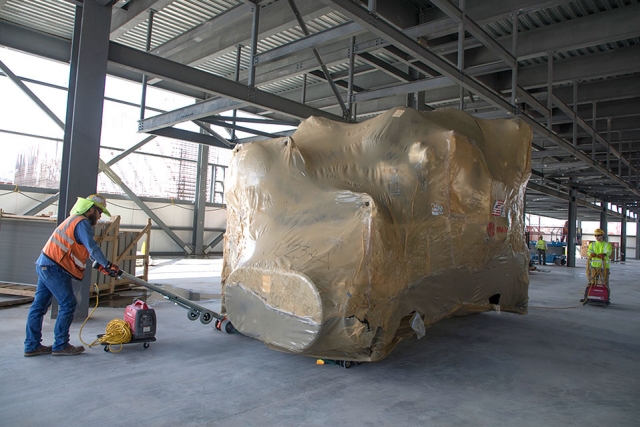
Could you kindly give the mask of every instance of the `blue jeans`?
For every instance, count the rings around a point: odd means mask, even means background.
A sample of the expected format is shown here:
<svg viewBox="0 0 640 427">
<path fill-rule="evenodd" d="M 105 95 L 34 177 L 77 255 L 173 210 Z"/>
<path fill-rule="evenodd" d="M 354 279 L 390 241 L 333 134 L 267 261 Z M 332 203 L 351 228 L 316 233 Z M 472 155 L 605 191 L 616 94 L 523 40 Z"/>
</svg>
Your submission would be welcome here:
<svg viewBox="0 0 640 427">
<path fill-rule="evenodd" d="M 69 342 L 69 331 L 77 304 L 72 285 L 72 277 L 58 265 L 50 265 L 44 266 L 36 265 L 36 271 L 39 277 L 34 300 L 29 311 L 26 327 L 26 339 L 24 345 L 24 351 L 29 352 L 38 348 L 42 340 L 42 329 L 43 319 L 51 304 L 53 296 L 57 300 L 59 307 L 58 315 L 54 329 L 54 338 L 53 351 L 63 350 Z"/>
</svg>

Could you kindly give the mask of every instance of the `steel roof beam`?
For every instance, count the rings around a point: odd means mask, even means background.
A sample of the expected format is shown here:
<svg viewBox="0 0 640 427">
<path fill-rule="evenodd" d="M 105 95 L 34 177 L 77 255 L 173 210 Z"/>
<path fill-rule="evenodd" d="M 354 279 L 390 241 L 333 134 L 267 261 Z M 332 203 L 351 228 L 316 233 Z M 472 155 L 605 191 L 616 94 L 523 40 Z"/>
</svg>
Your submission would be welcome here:
<svg viewBox="0 0 640 427">
<path fill-rule="evenodd" d="M 629 72 L 635 70 L 640 71 L 640 64 L 632 65 L 636 62 L 640 62 L 640 48 L 626 48 L 627 54 L 615 51 L 599 54 L 596 59 L 586 60 L 594 55 L 558 61 L 554 65 L 554 73 L 561 71 L 565 82 L 584 78 L 589 73 L 583 68 L 597 67 L 604 63 L 624 63 L 622 67 L 628 69 L 622 72 Z M 601 99 L 620 98 L 633 96 L 640 92 L 640 75 L 637 75 L 602 81 L 603 88 L 599 88 L 597 83 L 584 83 L 579 85 L 578 93 L 580 102 Z M 457 101 L 459 97 L 458 87 L 452 82 L 441 80 L 441 84 L 433 84 L 425 94 L 425 103 L 435 105 Z M 520 78 L 522 74 L 519 70 L 519 86 L 527 89 L 532 86 L 546 88 L 546 66 L 540 66 L 538 71 L 541 75 L 534 73 L 527 73 L 526 80 Z M 387 110 L 397 104 L 395 98 L 387 101 L 378 101 L 373 109 L 365 105 L 358 105 L 358 114 L 364 114 Z M 562 95 L 562 99 L 571 102 L 571 88 L 559 88 L 558 92 Z M 510 92 L 510 79 L 506 74 L 502 87 L 506 92 Z M 295 90 L 281 95 L 294 98 L 298 96 Z M 534 97 L 542 99 L 546 97 L 541 94 L 533 94 Z M 411 87 L 407 85 L 405 93 L 411 93 Z M 529 67 L 519 67 L 522 72 L 527 71 Z M 469 70 L 469 75 L 475 75 L 474 70 Z M 398 93 L 402 93 L 402 90 L 394 90 Z M 331 105 L 324 105 L 325 109 Z M 625 55 L 630 55 L 626 60 Z M 403 85 L 397 85 L 398 89 Z"/>
<path fill-rule="evenodd" d="M 640 36 L 640 26 L 636 23 L 640 12 L 640 4 L 635 4 L 599 13 L 525 31 L 519 32 L 517 39 L 517 58 L 521 60 L 544 56 L 550 51 L 564 52 L 603 44 L 620 40 L 630 39 Z M 466 59 L 470 64 L 483 64 L 495 61 L 495 54 L 485 46 L 467 50 Z M 457 52 L 457 47 L 453 42 L 433 48 L 441 54 Z M 511 47 L 511 35 L 494 39 L 504 49 Z"/>
<path fill-rule="evenodd" d="M 258 55 L 254 58 L 256 65 L 261 65 L 291 56 L 295 55 L 302 51 L 320 47 L 332 42 L 365 32 L 361 26 L 353 22 L 349 22 L 302 38 L 297 40 L 275 48 Z"/>
<path fill-rule="evenodd" d="M 152 50 L 152 53 L 160 56 L 167 57 L 189 48 L 193 47 L 203 42 L 206 38 L 210 37 L 212 32 L 220 33 L 232 26 L 236 26 L 243 20 L 251 15 L 253 6 L 252 4 L 241 4 L 226 11 L 197 26 L 196 27 L 181 34 L 166 42 Z"/>
<path fill-rule="evenodd" d="M 250 44 L 251 36 L 251 26 L 248 21 L 245 26 L 242 21 L 237 22 L 232 31 L 225 25 L 224 21 L 215 19 L 211 22 L 216 22 L 209 31 L 199 35 L 197 28 L 185 33 L 178 38 L 152 50 L 153 54 L 163 56 L 162 52 L 171 47 L 171 53 L 166 57 L 172 60 L 184 64 L 196 66 L 235 50 L 238 44 L 246 45 Z M 260 11 L 260 27 L 259 40 L 260 40 L 296 26 L 295 18 L 286 1 L 278 1 L 263 7 Z M 306 21 L 328 14 L 332 10 L 316 0 L 298 0 L 299 11 Z M 184 39 L 196 42 L 184 45 Z"/>
<path fill-rule="evenodd" d="M 176 128 L 167 127 L 148 131 L 148 133 L 159 136 L 170 138 L 216 147 L 230 149 L 229 142 L 225 143 L 214 137 L 213 136 L 197 132 L 194 132 Z M 230 143 L 233 147 L 234 143 Z"/>
<path fill-rule="evenodd" d="M 619 132 L 635 131 L 640 130 L 640 119 L 636 115 L 631 117 L 623 117 L 612 120 L 611 132 L 616 134 Z M 557 132 L 560 135 L 568 137 L 572 132 L 572 124 L 561 124 L 556 126 Z M 606 120 L 596 120 L 596 131 L 601 134 L 607 133 L 607 125 Z M 580 137 L 592 136 L 592 131 L 579 130 L 578 135 Z"/>
<path fill-rule="evenodd" d="M 132 0 L 127 4 L 127 9 L 119 8 L 114 8 L 112 13 L 110 31 L 110 38 L 114 40 L 123 35 L 128 31 L 134 28 L 141 23 L 146 21 L 148 16 L 147 12 L 151 7 L 156 11 L 160 10 L 174 2 L 176 0 Z"/>
<path fill-rule="evenodd" d="M 562 200 L 567 201 L 571 201 L 570 195 L 561 192 L 538 184 L 530 180 L 527 184 L 527 190 L 531 190 Z M 601 207 L 594 205 L 591 203 L 584 200 L 577 198 L 576 203 L 581 206 L 587 208 L 597 210 L 601 210 Z M 527 202 L 527 206 L 531 203 Z"/>
<path fill-rule="evenodd" d="M 640 45 L 596 54 L 583 56 L 555 62 L 553 72 L 554 84 L 570 83 L 574 80 L 588 80 L 630 74 L 640 72 Z M 547 64 L 533 66 L 519 67 L 518 74 L 518 81 L 521 86 L 527 89 L 546 87 L 547 83 L 546 73 Z M 510 91 L 510 73 L 504 72 L 499 74 L 497 88 L 501 91 Z"/>
<path fill-rule="evenodd" d="M 603 81 L 585 82 L 578 83 L 578 104 L 590 103 L 592 101 L 600 101 L 619 100 L 631 97 L 637 97 L 640 92 L 640 74 L 619 77 L 615 79 L 608 79 Z M 572 104 L 572 87 L 562 87 L 558 88 L 554 88 L 554 94 L 568 104 Z M 539 99 L 546 99 L 546 91 L 532 95 Z"/>
<path fill-rule="evenodd" d="M 243 84 L 234 82 L 148 53 L 124 46 L 114 42 L 110 42 L 109 53 L 109 61 L 124 67 L 143 73 L 182 84 L 244 103 L 276 111 L 295 118 L 302 119 L 313 115 L 341 121 L 341 117 L 253 88 L 250 88 Z"/>
<path fill-rule="evenodd" d="M 247 104 L 238 101 L 225 98 L 214 98 L 164 113 L 138 121 L 138 131 L 147 133 L 152 130 L 168 127 L 190 120 L 195 120 L 223 112 L 239 108 Z"/>
<path fill-rule="evenodd" d="M 640 97 L 634 97 L 621 100 L 611 101 L 598 101 L 594 99 L 591 101 L 597 101 L 597 108 L 596 121 L 606 121 L 609 117 L 614 119 L 640 116 Z M 559 107 L 555 109 L 553 116 L 553 124 L 565 124 L 573 122 L 573 108 L 571 107 L 571 114 L 567 114 Z M 592 121 L 593 108 L 591 104 L 579 105 L 578 110 L 578 115 L 583 120 L 587 120 Z M 556 99 L 564 105 L 568 104 L 553 93 L 554 103 Z"/>
<path fill-rule="evenodd" d="M 464 12 L 454 5 L 448 0 L 430 0 L 431 3 L 435 5 L 457 24 L 463 23 L 465 31 L 470 33 L 487 48 L 496 55 L 510 67 L 512 67 L 516 64 L 516 60 L 512 54 L 503 46 L 499 43 L 481 27 L 476 22 L 469 18 L 469 13 Z"/>
<path fill-rule="evenodd" d="M 230 122 L 249 123 L 255 123 L 265 125 L 277 125 L 290 126 L 295 127 L 299 125 L 298 121 L 283 120 L 275 119 L 261 119 L 253 118 L 237 117 L 214 115 L 206 118 L 206 122 L 214 124 L 219 122 L 222 123 Z"/>
<path fill-rule="evenodd" d="M 638 171 L 631 163 L 630 161 L 623 157 L 621 153 L 612 146 L 606 139 L 579 116 L 573 112 L 573 110 L 562 101 L 554 95 L 552 93 L 552 98 L 555 105 L 571 118 L 577 121 L 578 125 L 584 129 L 609 151 L 612 155 L 619 159 L 636 174 Z"/>
<path fill-rule="evenodd" d="M 369 53 L 359 53 L 357 56 L 367 63 L 373 66 L 379 70 L 395 78 L 404 82 L 409 82 L 417 80 L 407 73 L 401 70 Z"/>
<path fill-rule="evenodd" d="M 67 40 L 10 23 L 6 21 L 0 20 L 0 44 L 17 50 L 57 61 L 68 63 L 70 62 L 71 43 Z M 201 99 L 205 99 L 205 93 L 201 91 L 196 90 L 170 82 L 159 82 L 155 87 L 194 98 Z M 142 74 L 116 67 L 112 64 L 107 64 L 107 74 L 131 81 L 141 82 Z"/>
<path fill-rule="evenodd" d="M 526 12 L 558 6 L 569 2 L 569 0 L 549 0 L 545 1 L 535 0 L 511 0 L 507 1 L 499 0 L 466 0 L 465 13 L 472 17 L 476 23 L 482 25 L 499 20 L 509 18 L 512 13 L 517 12 Z M 458 28 L 456 23 L 451 20 L 438 8 L 425 10 L 425 23 L 405 30 L 406 34 L 411 37 L 424 37 L 430 39 L 436 38 L 448 35 L 456 32 Z"/>
<path fill-rule="evenodd" d="M 589 18 L 588 22 L 592 22 L 591 18 L 585 17 L 544 27 L 546 31 L 554 30 L 556 34 L 572 34 L 571 39 L 573 46 L 591 44 L 593 40 L 593 31 L 589 33 L 578 30 L 584 26 L 581 21 Z M 538 30 L 533 30 L 518 33 L 519 47 L 521 39 L 525 40 L 526 44 L 531 46 L 529 55 L 535 50 L 535 56 L 543 55 L 557 46 L 538 42 L 538 36 L 527 38 L 528 34 Z M 606 33 L 604 37 L 613 38 L 628 35 L 629 32 L 638 31 L 631 18 L 631 24 L 628 23 L 629 19 L 623 19 L 619 28 L 615 25 L 602 29 Z M 388 45 L 384 39 L 374 37 L 356 44 L 356 51 L 361 52 Z M 325 53 L 322 55 L 328 63 L 337 63 L 347 58 L 346 45 L 339 44 L 337 51 Z M 467 66 L 477 66 L 469 70 L 469 75 L 480 75 L 488 70 L 477 67 L 483 63 L 470 60 L 466 60 Z M 295 74 L 296 69 L 305 71 L 306 58 L 295 57 L 299 62 L 290 65 L 288 73 Z M 621 17 L 622 11 L 631 7 L 631 6 L 604 13 L 608 14 L 614 12 L 607 20 Z M 509 68 L 500 64 L 490 66 L 496 70 L 503 70 Z M 531 83 L 540 86 L 546 86 L 546 82 L 535 81 Z M 580 102 L 584 102 L 585 96 L 580 89 L 579 94 Z M 451 95 L 452 99 L 460 96 L 457 89 Z M 571 94 L 561 96 L 566 100 L 571 100 Z M 526 83 L 519 79 L 520 86 L 528 87 Z M 438 99 L 432 99 L 429 103 L 437 103 Z M 433 50 L 439 52 L 437 45 Z M 410 34 L 410 28 L 404 32 Z M 284 74 L 284 70 L 280 68 L 280 73 Z M 563 40 L 563 37 L 557 37 L 558 40 Z M 526 69 L 521 67 L 520 71 Z M 635 14 L 627 14 L 633 16 Z M 545 71 L 542 75 L 546 75 Z"/>
<path fill-rule="evenodd" d="M 223 126 L 230 129 L 234 129 L 240 131 L 254 135 L 261 136 L 269 138 L 276 138 L 279 136 L 274 133 L 271 133 L 249 128 L 232 123 L 222 122 L 215 120 L 209 120 L 209 118 L 205 118 L 201 120 L 206 123 L 213 124 L 219 126 Z"/>
</svg>

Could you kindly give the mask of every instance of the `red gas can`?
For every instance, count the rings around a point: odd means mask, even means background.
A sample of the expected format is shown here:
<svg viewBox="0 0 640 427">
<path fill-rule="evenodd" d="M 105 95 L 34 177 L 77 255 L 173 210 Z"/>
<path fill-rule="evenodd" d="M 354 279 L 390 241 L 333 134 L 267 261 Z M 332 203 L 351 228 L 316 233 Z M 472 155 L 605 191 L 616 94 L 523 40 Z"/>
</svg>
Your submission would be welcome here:
<svg viewBox="0 0 640 427">
<path fill-rule="evenodd" d="M 155 311 L 148 306 L 144 301 L 136 300 L 133 304 L 126 306 L 124 314 L 124 319 L 130 326 L 132 333 L 132 340 L 149 339 L 155 337 L 156 327 L 156 318 Z"/>
</svg>

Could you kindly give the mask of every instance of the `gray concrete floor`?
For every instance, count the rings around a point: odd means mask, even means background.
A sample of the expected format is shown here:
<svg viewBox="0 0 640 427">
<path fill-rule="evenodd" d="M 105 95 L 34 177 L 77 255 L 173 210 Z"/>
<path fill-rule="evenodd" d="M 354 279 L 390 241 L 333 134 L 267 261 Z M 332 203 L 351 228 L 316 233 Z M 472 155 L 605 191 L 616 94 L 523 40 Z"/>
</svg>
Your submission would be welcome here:
<svg viewBox="0 0 640 427">
<path fill-rule="evenodd" d="M 401 343 L 384 361 L 345 369 L 334 365 L 317 366 L 314 359 L 272 351 L 256 340 L 215 331 L 211 325 L 188 321 L 185 310 L 161 299 L 152 303 L 158 318 L 157 340 L 146 351 L 141 344 L 126 345 L 121 353 L 111 354 L 96 346 L 77 357 L 23 357 L 24 325 L 29 305 L 0 309 L 0 426 L 188 426 L 197 425 L 258 426 L 610 426 L 640 426 L 640 261 L 612 265 L 612 306 L 605 308 L 578 305 L 585 283 L 584 260 L 579 260 L 577 268 L 549 266 L 531 274 L 530 309 L 528 316 L 494 312 L 449 319 L 434 325 L 420 341 L 414 338 Z M 149 280 L 207 293 L 219 292 L 219 260 L 157 260 Z M 109 320 L 122 317 L 123 308 L 100 307 L 83 329 L 83 340 L 88 342 L 103 331 Z M 53 321 L 45 319 L 45 344 L 51 344 Z M 213 310 L 220 308 L 219 298 L 200 302 Z M 78 344 L 79 321 L 72 326 L 72 342 Z"/>
</svg>

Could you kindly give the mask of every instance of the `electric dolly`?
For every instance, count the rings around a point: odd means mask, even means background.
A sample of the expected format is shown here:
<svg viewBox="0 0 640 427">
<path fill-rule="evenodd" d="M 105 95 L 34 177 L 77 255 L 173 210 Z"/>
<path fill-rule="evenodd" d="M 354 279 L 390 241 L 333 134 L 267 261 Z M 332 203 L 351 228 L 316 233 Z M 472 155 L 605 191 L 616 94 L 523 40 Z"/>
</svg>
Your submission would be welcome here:
<svg viewBox="0 0 640 427">
<path fill-rule="evenodd" d="M 235 328 L 225 316 L 210 310 L 183 297 L 167 290 L 157 285 L 149 283 L 135 276 L 120 270 L 115 277 L 120 278 L 125 278 L 137 284 L 145 287 L 160 294 L 166 299 L 173 302 L 175 304 L 188 310 L 187 316 L 189 320 L 194 321 L 200 318 L 201 324 L 209 324 L 216 318 L 215 329 L 224 331 L 230 334 L 236 332 Z M 137 299 L 134 303 L 125 308 L 124 321 L 129 324 L 131 331 L 131 340 L 127 343 L 137 343 L 142 342 L 144 348 L 149 348 L 149 342 L 156 341 L 155 337 L 156 327 L 156 320 L 155 311 L 144 302 Z M 98 270 L 101 266 L 95 261 L 92 266 Z M 105 343 L 105 351 L 110 352 L 109 345 L 112 343 Z M 103 335 L 98 336 L 100 339 Z"/>
</svg>

